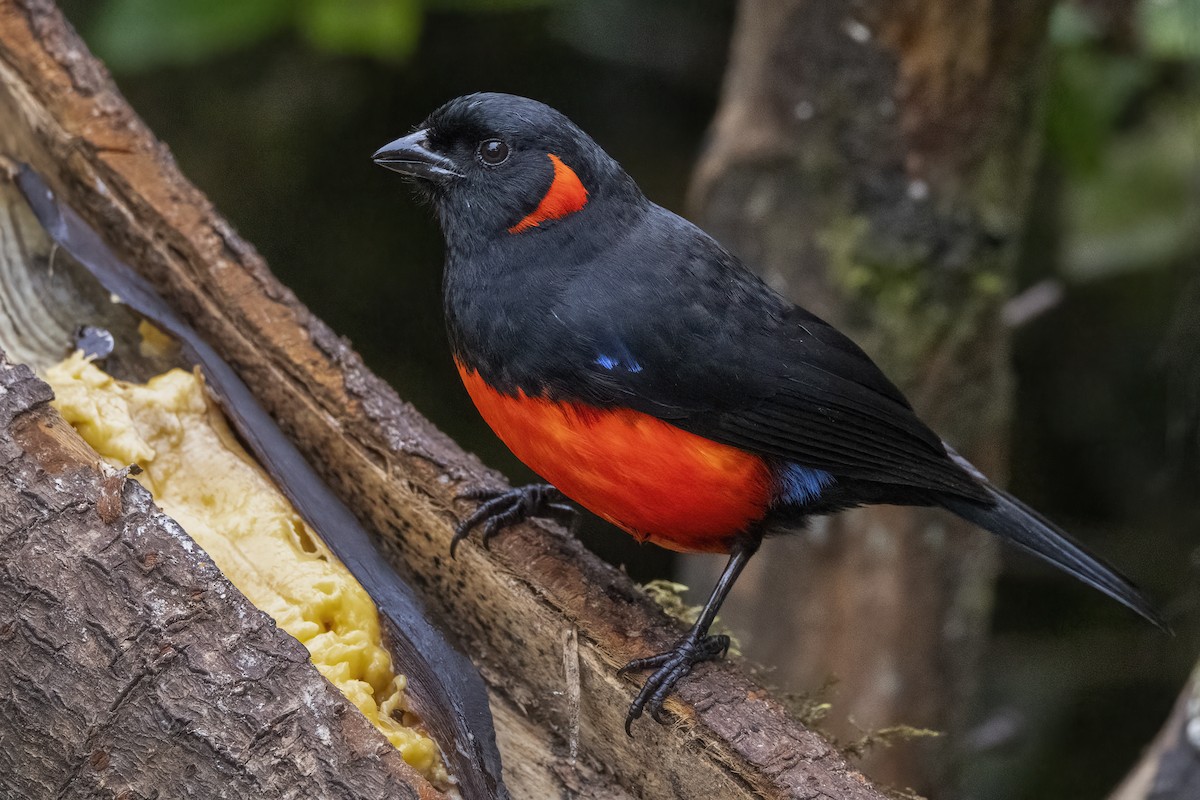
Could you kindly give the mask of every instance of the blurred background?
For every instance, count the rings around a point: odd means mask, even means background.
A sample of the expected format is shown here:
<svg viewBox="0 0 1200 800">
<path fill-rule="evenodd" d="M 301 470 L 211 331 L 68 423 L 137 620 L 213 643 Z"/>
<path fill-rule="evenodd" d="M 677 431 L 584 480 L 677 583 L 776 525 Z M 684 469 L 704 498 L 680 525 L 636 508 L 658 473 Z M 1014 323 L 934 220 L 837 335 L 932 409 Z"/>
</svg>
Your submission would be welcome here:
<svg viewBox="0 0 1200 800">
<path fill-rule="evenodd" d="M 1017 271 L 1012 360 L 1014 393 L 1009 487 L 1147 585 L 1177 629 L 1176 639 L 1162 638 L 1092 591 L 1023 558 L 1005 557 L 956 795 L 981 800 L 1103 797 L 1119 781 L 1164 720 L 1200 649 L 1197 580 L 1200 561 L 1200 0 L 1084 0 L 1056 5 L 1051 16 L 1039 164 Z M 460 385 L 443 336 L 440 303 L 441 238 L 431 215 L 393 175 L 374 166 L 368 156 L 449 98 L 476 90 L 508 91 L 537 98 L 566 112 L 627 168 L 651 198 L 680 213 L 719 98 L 736 8 L 733 0 L 352 0 L 62 0 L 64 10 L 156 134 L 170 146 L 185 172 L 264 255 L 277 275 L 318 315 L 351 341 L 371 368 L 451 436 L 518 483 L 533 478 L 484 427 Z M 582 534 L 591 548 L 641 581 L 676 576 L 676 558 L 589 519 Z"/>
</svg>

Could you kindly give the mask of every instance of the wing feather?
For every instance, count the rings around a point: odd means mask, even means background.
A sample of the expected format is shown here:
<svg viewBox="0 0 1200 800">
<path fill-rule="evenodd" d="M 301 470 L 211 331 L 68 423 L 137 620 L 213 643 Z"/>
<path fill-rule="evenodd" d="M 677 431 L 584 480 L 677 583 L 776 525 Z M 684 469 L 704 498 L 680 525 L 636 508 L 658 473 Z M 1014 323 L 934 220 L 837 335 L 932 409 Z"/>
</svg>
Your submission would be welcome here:
<svg viewBox="0 0 1200 800">
<path fill-rule="evenodd" d="M 695 226 L 662 210 L 655 224 L 628 238 L 629 253 L 617 242 L 600 263 L 584 265 L 549 315 L 563 325 L 551 344 L 565 379 L 550 391 L 600 405 L 631 407 L 699 435 L 775 459 L 832 473 L 837 478 L 950 494 L 981 502 L 989 498 L 981 484 L 950 459 L 939 437 L 919 420 L 902 394 L 855 343 L 815 315 L 786 301 Z"/>
</svg>

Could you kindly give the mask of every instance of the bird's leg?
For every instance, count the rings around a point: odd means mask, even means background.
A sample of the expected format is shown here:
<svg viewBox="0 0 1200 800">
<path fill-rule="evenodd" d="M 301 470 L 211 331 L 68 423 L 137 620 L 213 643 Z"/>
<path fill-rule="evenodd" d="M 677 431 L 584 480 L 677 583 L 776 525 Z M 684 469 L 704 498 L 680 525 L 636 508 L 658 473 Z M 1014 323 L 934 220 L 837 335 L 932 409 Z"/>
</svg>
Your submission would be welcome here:
<svg viewBox="0 0 1200 800">
<path fill-rule="evenodd" d="M 578 511 L 568 503 L 567 498 L 558 490 L 550 484 L 530 484 L 525 486 L 504 490 L 477 488 L 467 489 L 456 498 L 483 501 L 473 512 L 456 527 L 451 543 L 450 551 L 453 558 L 460 541 L 468 536 L 475 527 L 482 525 L 482 538 L 485 548 L 491 538 L 505 528 L 533 517 L 548 517 L 556 519 L 574 532 L 578 523 Z"/>
<path fill-rule="evenodd" d="M 742 570 L 756 551 L 761 541 L 761 535 L 755 534 L 738 541 L 731 552 L 729 560 L 701 613 L 685 637 L 676 643 L 669 652 L 632 661 L 619 670 L 618 675 L 635 670 L 654 669 L 628 710 L 625 726 L 627 734 L 631 735 L 631 724 L 647 710 L 657 722 L 664 722 L 661 715 L 663 702 L 678 681 L 689 674 L 694 664 L 723 657 L 729 648 L 730 640 L 726 635 L 708 635 L 708 630 L 717 615 L 720 607 Z"/>
</svg>

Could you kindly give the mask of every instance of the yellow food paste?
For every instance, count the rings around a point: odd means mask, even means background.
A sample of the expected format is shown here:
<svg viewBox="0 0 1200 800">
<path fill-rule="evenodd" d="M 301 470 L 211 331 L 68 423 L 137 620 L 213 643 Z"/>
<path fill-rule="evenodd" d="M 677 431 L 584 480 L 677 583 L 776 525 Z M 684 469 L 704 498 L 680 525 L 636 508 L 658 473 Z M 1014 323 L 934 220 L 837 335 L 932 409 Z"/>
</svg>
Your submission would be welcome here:
<svg viewBox="0 0 1200 800">
<path fill-rule="evenodd" d="M 225 576 L 256 606 L 307 647 L 314 665 L 400 750 L 404 759 L 437 786 L 446 787 L 449 781 L 436 743 L 396 717 L 405 717 L 405 676 L 394 674 L 389 654 L 382 646 L 378 612 L 364 589 L 313 534 L 262 470 L 243 449 L 209 399 L 199 376 L 176 368 L 141 384 L 118 381 L 77 353 L 46 371 L 45 378 L 55 391 L 54 406 L 96 451 L 119 468 L 136 462 L 144 471 L 137 477 L 167 514 L 174 518 L 209 555 Z"/>
</svg>

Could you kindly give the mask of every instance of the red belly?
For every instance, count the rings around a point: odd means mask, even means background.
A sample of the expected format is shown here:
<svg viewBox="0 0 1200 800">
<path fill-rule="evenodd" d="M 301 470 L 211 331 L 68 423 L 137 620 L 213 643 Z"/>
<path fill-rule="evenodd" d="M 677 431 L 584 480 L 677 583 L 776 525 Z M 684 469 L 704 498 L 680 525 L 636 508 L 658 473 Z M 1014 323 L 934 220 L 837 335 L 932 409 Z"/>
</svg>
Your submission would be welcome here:
<svg viewBox="0 0 1200 800">
<path fill-rule="evenodd" d="M 625 409 L 600 409 L 583 404 L 558 402 L 523 394 L 505 395 L 489 387 L 477 373 L 458 365 L 466 388 L 484 419 L 518 458 L 573 500 L 637 537 L 677 551 L 727 552 L 732 538 L 763 518 L 771 500 L 769 467 L 761 458 L 687 432 L 648 415 Z"/>
</svg>

